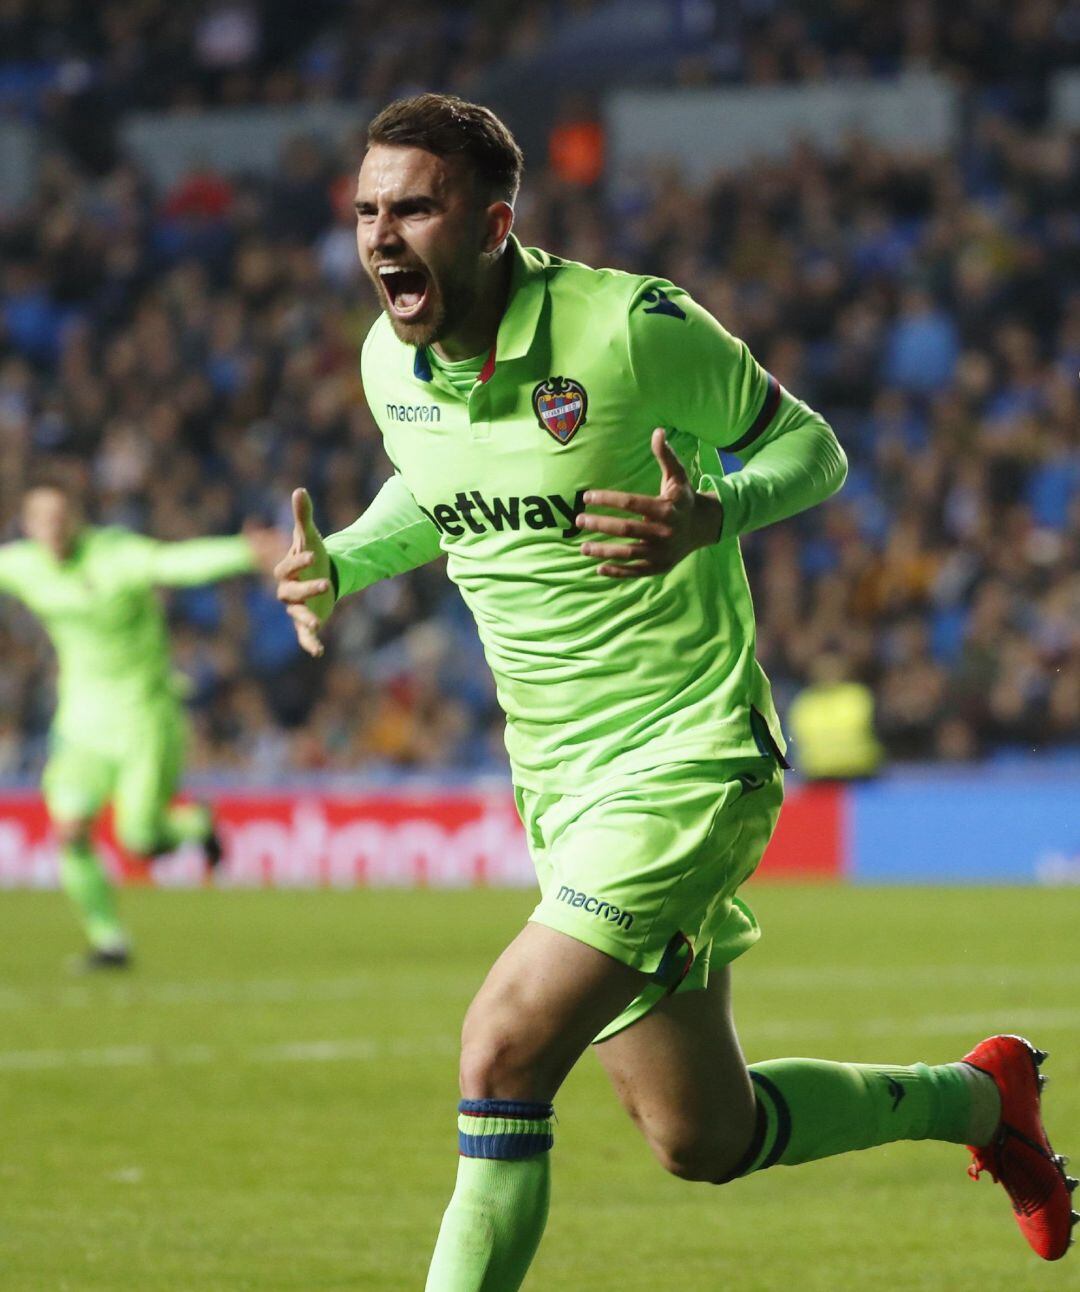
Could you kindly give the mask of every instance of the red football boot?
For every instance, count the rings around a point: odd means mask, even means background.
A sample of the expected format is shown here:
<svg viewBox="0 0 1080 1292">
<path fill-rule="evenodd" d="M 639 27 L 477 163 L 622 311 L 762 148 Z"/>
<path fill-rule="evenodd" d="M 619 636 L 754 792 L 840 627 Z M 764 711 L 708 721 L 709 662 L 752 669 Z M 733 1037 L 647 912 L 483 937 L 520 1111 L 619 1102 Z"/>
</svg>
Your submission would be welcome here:
<svg viewBox="0 0 1080 1292">
<path fill-rule="evenodd" d="M 1002 1108 L 1001 1120 L 991 1142 L 983 1147 L 969 1146 L 974 1158 L 968 1172 L 976 1181 L 984 1170 L 1007 1191 L 1018 1225 L 1032 1249 L 1048 1262 L 1062 1258 L 1072 1243 L 1071 1230 L 1080 1217 L 1071 1207 L 1071 1195 L 1078 1181 L 1065 1175 L 1066 1158 L 1054 1154 L 1043 1127 L 1040 1110 L 1040 1092 L 1047 1079 L 1038 1070 L 1048 1055 L 1019 1036 L 999 1035 L 983 1041 L 964 1057 L 963 1061 L 992 1077 L 1000 1093 Z"/>
</svg>

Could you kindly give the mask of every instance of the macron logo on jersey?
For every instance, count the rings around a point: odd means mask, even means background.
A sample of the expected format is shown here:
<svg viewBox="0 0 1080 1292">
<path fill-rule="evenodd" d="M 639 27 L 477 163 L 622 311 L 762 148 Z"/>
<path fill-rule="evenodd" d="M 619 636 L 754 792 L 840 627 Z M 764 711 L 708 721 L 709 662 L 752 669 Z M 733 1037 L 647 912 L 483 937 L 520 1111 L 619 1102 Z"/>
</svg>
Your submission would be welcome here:
<svg viewBox="0 0 1080 1292">
<path fill-rule="evenodd" d="M 457 493 L 452 502 L 436 504 L 431 510 L 420 508 L 440 532 L 456 538 L 469 531 L 475 534 L 509 531 L 560 529 L 563 538 L 571 538 L 579 532 L 574 518 L 585 509 L 584 490 L 579 490 L 571 501 L 558 494 L 497 497 L 487 498 L 478 490 Z"/>
<path fill-rule="evenodd" d="M 392 421 L 412 423 L 441 423 L 441 409 L 436 405 L 411 405 L 387 403 L 386 408 L 388 419 Z"/>
</svg>

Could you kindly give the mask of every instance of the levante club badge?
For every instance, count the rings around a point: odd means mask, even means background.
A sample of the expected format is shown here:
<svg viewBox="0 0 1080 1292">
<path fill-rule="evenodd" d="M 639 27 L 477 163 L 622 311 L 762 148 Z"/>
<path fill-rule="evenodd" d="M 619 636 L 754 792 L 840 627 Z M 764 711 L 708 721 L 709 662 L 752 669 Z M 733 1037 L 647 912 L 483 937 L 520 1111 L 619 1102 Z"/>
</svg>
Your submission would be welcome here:
<svg viewBox="0 0 1080 1292">
<path fill-rule="evenodd" d="M 546 430 L 562 445 L 567 445 L 586 420 L 587 396 L 584 387 L 576 381 L 559 376 L 555 376 L 537 384 L 532 395 L 532 403 L 540 425 Z"/>
</svg>

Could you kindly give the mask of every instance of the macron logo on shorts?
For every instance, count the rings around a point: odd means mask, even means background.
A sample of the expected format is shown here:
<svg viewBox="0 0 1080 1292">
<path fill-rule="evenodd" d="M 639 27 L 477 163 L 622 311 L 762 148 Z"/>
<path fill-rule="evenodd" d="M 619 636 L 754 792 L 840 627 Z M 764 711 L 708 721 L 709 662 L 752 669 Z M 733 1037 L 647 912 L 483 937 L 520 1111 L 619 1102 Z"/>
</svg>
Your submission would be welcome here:
<svg viewBox="0 0 1080 1292">
<path fill-rule="evenodd" d="M 632 914 L 602 900 L 563 884 L 556 895 L 557 899 L 573 907 L 582 909 L 587 912 L 627 930 L 631 928 L 634 918 Z"/>
</svg>

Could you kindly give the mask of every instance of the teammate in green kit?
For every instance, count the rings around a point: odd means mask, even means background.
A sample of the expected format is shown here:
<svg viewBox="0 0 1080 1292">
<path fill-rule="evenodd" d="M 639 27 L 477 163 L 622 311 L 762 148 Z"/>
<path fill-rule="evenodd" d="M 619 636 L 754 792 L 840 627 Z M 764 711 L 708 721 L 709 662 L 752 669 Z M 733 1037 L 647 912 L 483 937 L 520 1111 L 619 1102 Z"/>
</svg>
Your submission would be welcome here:
<svg viewBox="0 0 1080 1292">
<path fill-rule="evenodd" d="M 129 960 L 128 937 L 119 920 L 114 893 L 92 843 L 93 822 L 108 802 L 114 803 L 116 836 L 126 850 L 147 860 L 188 840 L 202 845 L 212 866 L 221 855 L 209 809 L 202 804 L 170 805 L 182 771 L 185 729 L 181 703 L 171 674 L 164 614 L 153 591 L 156 586 L 192 586 L 269 568 L 283 548 L 279 531 L 255 526 L 236 536 L 164 543 L 120 529 L 88 526 L 68 485 L 51 481 L 28 488 L 21 509 L 26 538 L 0 547 L 0 591 L 19 599 L 39 618 L 58 653 L 58 703 L 50 735 L 50 751 L 43 779 L 43 794 L 59 842 L 61 884 L 79 910 L 90 946 L 86 962 L 89 967 L 123 967 Z"/>
<path fill-rule="evenodd" d="M 522 157 L 504 125 L 487 110 L 443 95 L 425 95 L 391 105 L 372 122 L 356 195 L 359 254 L 385 308 L 363 347 L 362 381 L 396 472 L 356 524 L 322 541 L 305 491 L 294 493 L 294 541 L 276 574 L 302 646 L 316 656 L 334 600 L 445 553 L 449 572 L 475 617 L 507 720 L 507 749 L 542 896 L 529 922 L 495 963 L 463 1024 L 458 1177 L 429 1268 L 428 1292 L 511 1292 L 522 1283 L 546 1222 L 555 1093 L 590 1042 L 629 1112 L 665 1168 L 688 1179 L 721 1183 L 751 1172 L 901 1139 L 936 1138 L 975 1145 L 976 1165 L 1003 1181 L 1031 1245 L 1050 1260 L 1065 1253 L 1070 1227 L 1069 1184 L 1042 1131 L 1036 1067 L 1044 1055 L 1017 1038 L 993 1037 L 957 1064 L 899 1067 L 784 1059 L 745 1066 L 730 1014 L 728 965 L 760 936 L 738 888 L 757 866 L 780 810 L 785 749 L 766 680 L 754 657 L 754 619 L 738 537 L 826 499 L 845 479 L 845 457 L 825 421 L 788 393 L 690 295 L 666 281 L 577 265 L 522 246 L 510 235 Z M 724 476 L 716 448 L 741 456 L 744 468 Z"/>
</svg>

